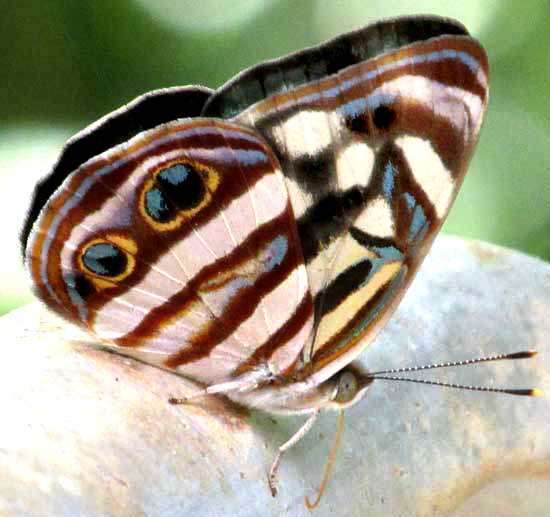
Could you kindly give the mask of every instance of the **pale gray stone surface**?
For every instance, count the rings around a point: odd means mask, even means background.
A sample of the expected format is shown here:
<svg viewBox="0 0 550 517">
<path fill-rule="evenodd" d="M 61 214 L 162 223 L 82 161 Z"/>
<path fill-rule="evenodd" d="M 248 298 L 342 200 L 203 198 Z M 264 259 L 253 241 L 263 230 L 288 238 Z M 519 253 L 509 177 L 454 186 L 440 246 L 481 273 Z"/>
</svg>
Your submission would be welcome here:
<svg viewBox="0 0 550 517">
<path fill-rule="evenodd" d="M 534 359 L 436 372 L 436 377 L 453 382 L 541 388 L 549 395 L 538 398 L 525 398 L 377 381 L 360 403 L 347 412 L 343 441 L 328 488 L 315 515 L 365 516 L 453 515 L 550 516 L 550 264 L 499 247 L 439 236 L 420 272 L 389 325 L 360 358 L 371 370 L 536 348 L 540 355 Z M 0 367 L 2 422 L 0 429 L 0 515 L 76 516 L 123 515 L 188 516 L 310 515 L 303 502 L 303 495 L 316 495 L 336 425 L 335 414 L 326 414 L 312 432 L 283 459 L 279 478 L 280 496 L 271 498 L 265 478 L 275 449 L 299 427 L 302 418 L 282 418 L 240 409 L 216 397 L 191 406 L 170 406 L 167 397 L 187 392 L 187 382 L 173 374 L 90 346 L 87 338 L 34 303 L 0 319 L 4 355 Z"/>
</svg>

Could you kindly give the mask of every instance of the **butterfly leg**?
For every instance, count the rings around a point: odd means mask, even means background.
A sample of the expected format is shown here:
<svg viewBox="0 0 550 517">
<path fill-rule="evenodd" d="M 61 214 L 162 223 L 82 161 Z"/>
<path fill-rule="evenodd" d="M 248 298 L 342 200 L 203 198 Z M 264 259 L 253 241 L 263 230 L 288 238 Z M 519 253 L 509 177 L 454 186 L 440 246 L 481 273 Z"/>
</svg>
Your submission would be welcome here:
<svg viewBox="0 0 550 517">
<path fill-rule="evenodd" d="M 310 415 L 306 421 L 294 435 L 289 440 L 279 447 L 269 472 L 268 477 L 268 483 L 273 497 L 277 496 L 277 489 L 275 485 L 277 471 L 284 453 L 302 439 L 308 432 L 310 430 L 322 411 L 317 407 Z"/>
<path fill-rule="evenodd" d="M 215 384 L 199 390 L 189 395 L 180 398 L 172 397 L 169 398 L 169 403 L 175 405 L 179 405 L 187 403 L 190 400 L 203 396 L 212 395 L 220 393 L 222 394 L 234 391 L 246 392 L 257 388 L 258 384 L 257 380 L 243 379 L 237 379 L 237 380 L 224 383 Z"/>
</svg>

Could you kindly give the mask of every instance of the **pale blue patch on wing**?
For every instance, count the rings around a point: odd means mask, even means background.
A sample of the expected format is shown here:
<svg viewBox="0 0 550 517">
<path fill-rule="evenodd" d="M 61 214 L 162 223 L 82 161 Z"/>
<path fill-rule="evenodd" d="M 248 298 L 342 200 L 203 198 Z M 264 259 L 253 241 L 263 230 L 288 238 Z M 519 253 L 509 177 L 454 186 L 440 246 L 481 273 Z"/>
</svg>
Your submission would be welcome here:
<svg viewBox="0 0 550 517">
<path fill-rule="evenodd" d="M 345 103 L 337 107 L 338 112 L 342 114 L 346 118 L 353 118 L 361 114 L 365 113 L 367 105 L 367 100 L 363 97 Z"/>
<path fill-rule="evenodd" d="M 441 51 L 437 51 L 414 55 L 396 61 L 381 65 L 374 69 L 362 74 L 343 81 L 341 83 L 341 90 L 349 89 L 362 82 L 372 81 L 375 77 L 383 74 L 389 71 L 396 70 L 403 68 L 411 68 L 417 65 L 428 62 L 437 62 L 449 59 L 459 60 L 469 68 L 475 74 L 480 68 L 480 64 L 473 56 L 468 53 L 451 49 L 444 49 Z"/>
<path fill-rule="evenodd" d="M 237 158 L 239 162 L 248 166 L 252 166 L 261 163 L 266 163 L 268 159 L 266 154 L 261 151 L 250 150 L 236 149 L 232 149 Z"/>
<path fill-rule="evenodd" d="M 232 297 L 236 295 L 239 290 L 243 288 L 253 286 L 253 281 L 249 278 L 245 276 L 236 276 L 229 282 L 226 288 L 228 296 L 228 301 Z"/>
<path fill-rule="evenodd" d="M 84 322 L 88 321 L 88 310 L 86 304 L 86 300 L 82 297 L 78 291 L 77 286 L 77 278 L 72 275 L 63 275 L 63 279 L 67 288 L 67 292 L 73 304 L 77 309 L 79 313 L 80 320 Z"/>
<path fill-rule="evenodd" d="M 424 238 L 429 226 L 426 215 L 421 205 L 417 203 L 414 197 L 408 193 L 404 193 L 404 198 L 407 204 L 409 210 L 412 214 L 412 219 L 407 240 L 409 243 L 422 241 Z"/>
<path fill-rule="evenodd" d="M 364 97 L 356 98 L 337 107 L 337 110 L 346 118 L 350 117 L 351 118 L 364 114 L 373 112 L 377 107 L 393 105 L 397 97 L 395 94 L 384 92 L 374 92 L 366 98 Z"/>
<path fill-rule="evenodd" d="M 365 259 L 370 261 L 372 265 L 372 268 L 369 274 L 364 280 L 361 285 L 361 288 L 368 283 L 374 275 L 378 273 L 383 266 L 393 262 L 402 262 L 404 259 L 404 255 L 400 250 L 393 246 L 386 246 L 382 247 L 376 246 L 369 246 L 369 250 L 377 254 L 376 258 Z"/>
<path fill-rule="evenodd" d="M 382 194 L 386 200 L 390 202 L 392 201 L 395 184 L 395 177 L 399 172 L 393 165 L 391 162 L 388 162 L 384 168 L 383 174 L 382 187 Z"/>
<path fill-rule="evenodd" d="M 280 235 L 275 238 L 270 244 L 268 248 L 268 253 L 269 257 L 265 264 L 265 270 L 269 271 L 273 270 L 276 266 L 280 265 L 284 258 L 288 250 L 288 242 L 286 237 Z"/>
</svg>

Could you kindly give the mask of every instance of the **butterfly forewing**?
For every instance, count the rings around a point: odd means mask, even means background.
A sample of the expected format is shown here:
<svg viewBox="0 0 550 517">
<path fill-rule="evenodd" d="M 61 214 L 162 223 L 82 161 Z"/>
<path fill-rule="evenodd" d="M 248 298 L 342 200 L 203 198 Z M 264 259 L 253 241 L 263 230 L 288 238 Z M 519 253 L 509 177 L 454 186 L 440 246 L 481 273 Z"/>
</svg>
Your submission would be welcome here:
<svg viewBox="0 0 550 517">
<path fill-rule="evenodd" d="M 295 213 L 315 309 L 315 339 L 304 348 L 303 363 L 312 363 L 319 381 L 330 376 L 358 355 L 386 322 L 400 300 L 446 216 L 460 186 L 476 141 L 488 95 L 488 69 L 485 53 L 476 41 L 465 35 L 445 35 L 397 48 L 369 60 L 352 64 L 328 77 L 293 87 L 291 73 L 283 66 L 279 71 L 270 68 L 264 79 L 285 86 L 284 90 L 246 108 L 233 119 L 256 128 L 266 139 L 280 160 Z M 220 104 L 222 94 L 216 93 L 209 102 Z M 338 41 L 341 48 L 352 43 L 351 39 Z"/>
</svg>

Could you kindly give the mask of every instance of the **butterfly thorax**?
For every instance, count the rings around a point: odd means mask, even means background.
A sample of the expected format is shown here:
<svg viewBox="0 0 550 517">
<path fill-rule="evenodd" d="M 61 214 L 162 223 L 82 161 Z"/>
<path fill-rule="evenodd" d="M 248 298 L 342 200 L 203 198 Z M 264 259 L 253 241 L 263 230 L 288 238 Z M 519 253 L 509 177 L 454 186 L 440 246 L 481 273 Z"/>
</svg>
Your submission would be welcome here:
<svg viewBox="0 0 550 517">
<path fill-rule="evenodd" d="M 352 364 L 341 370 L 323 382 L 318 383 L 314 376 L 301 380 L 278 379 L 256 386 L 252 389 L 241 391 L 237 390 L 226 392 L 227 396 L 234 401 L 256 409 L 283 414 L 294 414 L 309 413 L 318 409 L 342 409 L 356 403 L 364 394 L 373 381 L 367 372 Z"/>
</svg>

